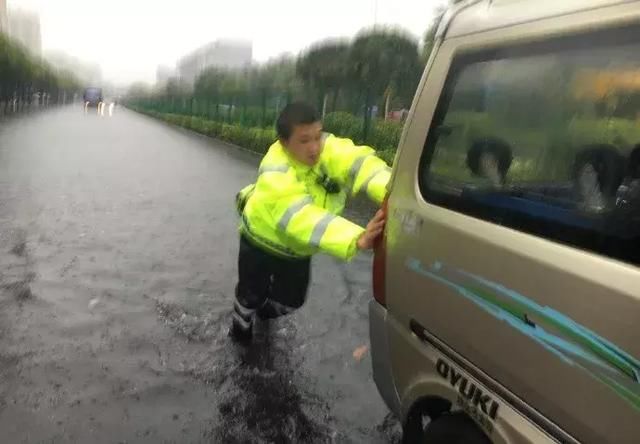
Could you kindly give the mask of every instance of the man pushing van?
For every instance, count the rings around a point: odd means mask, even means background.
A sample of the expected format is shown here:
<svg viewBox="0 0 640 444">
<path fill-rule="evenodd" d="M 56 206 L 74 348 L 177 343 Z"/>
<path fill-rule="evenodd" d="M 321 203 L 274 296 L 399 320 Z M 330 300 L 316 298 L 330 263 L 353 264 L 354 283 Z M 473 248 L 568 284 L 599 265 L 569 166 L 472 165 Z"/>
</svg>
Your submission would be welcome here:
<svg viewBox="0 0 640 444">
<path fill-rule="evenodd" d="M 278 139 L 270 148 L 260 164 L 257 181 L 241 190 L 237 196 L 238 210 L 241 216 L 238 277 L 231 332 L 233 337 L 240 340 L 250 340 L 255 317 L 270 319 L 290 313 L 305 303 L 310 276 L 310 258 L 314 253 L 323 252 L 347 261 L 353 258 L 359 250 L 369 250 L 384 228 L 384 215 L 380 210 L 364 228 L 340 216 L 344 208 L 348 196 L 364 191 L 378 205 L 384 199 L 391 169 L 379 158 L 371 147 L 356 145 L 350 140 L 323 133 L 320 118 L 312 107 L 303 103 L 293 103 L 286 106 L 278 118 L 276 126 Z"/>
</svg>

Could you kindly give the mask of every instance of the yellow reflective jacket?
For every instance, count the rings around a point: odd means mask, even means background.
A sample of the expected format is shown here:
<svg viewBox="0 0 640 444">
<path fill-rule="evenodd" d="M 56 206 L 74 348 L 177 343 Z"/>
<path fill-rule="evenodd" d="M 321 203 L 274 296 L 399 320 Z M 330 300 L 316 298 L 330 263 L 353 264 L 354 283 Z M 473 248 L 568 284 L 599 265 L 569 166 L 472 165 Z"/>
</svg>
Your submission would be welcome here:
<svg viewBox="0 0 640 444">
<path fill-rule="evenodd" d="M 257 182 L 246 187 L 237 194 L 236 201 L 242 219 L 240 230 L 251 242 L 263 249 L 281 257 L 298 258 L 308 257 L 317 252 L 322 251 L 345 260 L 351 259 L 357 252 L 356 242 L 365 229 L 339 216 L 345 208 L 347 196 L 363 191 L 378 204 L 384 199 L 391 171 L 384 161 L 376 157 L 372 148 L 365 146 L 355 146 L 351 140 L 325 134 L 323 148 L 318 163 L 312 167 L 301 164 L 292 158 L 280 142 L 274 142 L 260 164 Z"/>
</svg>

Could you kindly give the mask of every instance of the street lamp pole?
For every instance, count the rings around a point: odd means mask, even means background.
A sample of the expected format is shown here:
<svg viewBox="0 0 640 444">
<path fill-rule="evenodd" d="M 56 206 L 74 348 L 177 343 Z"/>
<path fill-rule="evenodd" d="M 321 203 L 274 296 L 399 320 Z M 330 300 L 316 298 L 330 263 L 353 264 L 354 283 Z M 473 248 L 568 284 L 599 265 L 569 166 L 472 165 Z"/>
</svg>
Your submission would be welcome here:
<svg viewBox="0 0 640 444">
<path fill-rule="evenodd" d="M 374 27 L 377 26 L 378 18 L 378 1 L 380 0 L 374 0 Z"/>
</svg>

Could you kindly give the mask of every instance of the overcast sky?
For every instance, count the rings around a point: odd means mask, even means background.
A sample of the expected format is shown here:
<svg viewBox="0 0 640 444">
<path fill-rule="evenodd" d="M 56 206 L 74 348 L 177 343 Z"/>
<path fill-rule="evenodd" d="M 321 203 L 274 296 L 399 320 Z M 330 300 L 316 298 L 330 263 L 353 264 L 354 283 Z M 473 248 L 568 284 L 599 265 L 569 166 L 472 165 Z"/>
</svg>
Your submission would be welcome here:
<svg viewBox="0 0 640 444">
<path fill-rule="evenodd" d="M 201 45 L 219 38 L 241 38 L 253 41 L 254 60 L 263 61 L 285 52 L 296 53 L 315 41 L 328 37 L 351 36 L 361 29 L 374 24 L 376 0 L 324 0 L 313 2 L 306 0 L 29 0 L 8 0 L 8 6 L 34 11 L 40 14 L 44 49 L 62 50 L 81 59 L 99 64 L 106 79 L 120 83 L 141 80 L 154 82 L 157 65 L 164 64 L 174 67 L 176 59 Z M 437 5 L 443 4 L 446 0 L 377 0 L 377 23 L 402 26 L 417 36 L 422 36 L 432 18 Z"/>
</svg>

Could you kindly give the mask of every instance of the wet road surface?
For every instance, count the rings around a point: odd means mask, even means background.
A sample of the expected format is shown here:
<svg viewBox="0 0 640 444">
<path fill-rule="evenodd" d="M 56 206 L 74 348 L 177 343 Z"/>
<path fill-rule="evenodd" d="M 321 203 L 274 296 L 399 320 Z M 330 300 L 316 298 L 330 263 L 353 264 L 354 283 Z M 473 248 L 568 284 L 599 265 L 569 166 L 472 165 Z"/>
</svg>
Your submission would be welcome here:
<svg viewBox="0 0 640 444">
<path fill-rule="evenodd" d="M 353 358 L 354 349 L 368 343 L 367 304 L 370 299 L 370 256 L 364 255 L 345 265 L 323 255 L 314 259 L 312 284 L 306 305 L 294 315 L 260 327 L 253 345 L 244 349 L 233 344 L 227 334 L 236 271 L 237 235 L 233 201 L 235 192 L 255 177 L 257 157 L 212 140 L 180 130 L 120 108 L 112 118 L 84 115 L 78 106 L 0 121 L 0 429 L 3 442 L 181 443 L 398 442 L 398 426 L 389 416 L 372 382 L 369 353 L 360 362 Z M 370 211 L 355 209 L 351 216 L 363 221 Z"/>
</svg>

